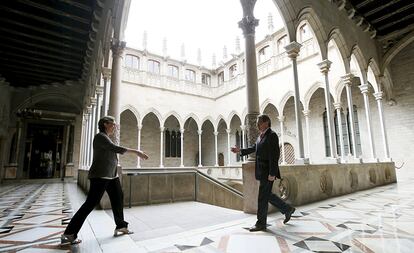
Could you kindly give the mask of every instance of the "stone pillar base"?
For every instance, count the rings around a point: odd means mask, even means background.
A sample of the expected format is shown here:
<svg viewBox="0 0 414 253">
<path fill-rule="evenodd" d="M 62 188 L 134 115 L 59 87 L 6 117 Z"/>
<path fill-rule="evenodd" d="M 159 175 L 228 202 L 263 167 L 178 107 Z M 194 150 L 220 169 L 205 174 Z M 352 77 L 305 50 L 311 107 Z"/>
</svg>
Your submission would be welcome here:
<svg viewBox="0 0 414 253">
<path fill-rule="evenodd" d="M 255 177 L 255 162 L 248 161 L 248 162 L 242 164 L 243 186 L 243 198 L 244 196 L 243 210 L 245 213 L 256 214 L 257 212 L 257 203 L 259 184 Z"/>
<path fill-rule="evenodd" d="M 340 158 L 336 158 L 328 157 L 329 158 L 325 158 L 323 161 L 322 160 L 320 164 L 339 164 L 341 163 L 341 159 Z"/>
<path fill-rule="evenodd" d="M 4 167 L 5 171 L 4 178 L 7 179 L 16 179 L 17 177 L 17 172 L 18 164 L 12 163 L 14 164 L 5 165 Z"/>
<path fill-rule="evenodd" d="M 380 160 L 382 161 L 380 162 L 393 162 L 392 158 L 384 158 Z"/>
<path fill-rule="evenodd" d="M 73 177 L 74 175 L 74 164 L 72 163 L 68 164 L 66 164 L 65 169 L 65 173 L 64 177 Z"/>
</svg>

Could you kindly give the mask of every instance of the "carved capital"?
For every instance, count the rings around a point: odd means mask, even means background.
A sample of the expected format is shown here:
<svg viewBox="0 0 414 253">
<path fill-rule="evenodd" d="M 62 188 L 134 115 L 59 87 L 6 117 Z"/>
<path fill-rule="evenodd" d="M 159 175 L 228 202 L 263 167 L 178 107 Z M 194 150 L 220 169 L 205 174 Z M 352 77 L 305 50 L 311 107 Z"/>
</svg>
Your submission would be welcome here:
<svg viewBox="0 0 414 253">
<path fill-rule="evenodd" d="M 111 48 L 113 56 L 114 57 L 122 57 L 126 46 L 126 42 L 125 41 L 121 41 L 114 39 L 112 41 Z"/>
<path fill-rule="evenodd" d="M 369 85 L 367 84 L 362 84 L 364 85 L 360 85 L 359 88 L 360 89 L 362 94 L 367 94 L 369 91 Z"/>
<path fill-rule="evenodd" d="M 96 90 L 95 91 L 97 95 L 101 96 L 103 93 L 104 87 L 102 86 L 96 86 Z"/>
<path fill-rule="evenodd" d="M 326 74 L 329 72 L 330 67 L 332 63 L 332 62 L 327 59 L 326 59 L 321 62 L 317 64 L 320 69 L 321 73 Z"/>
<path fill-rule="evenodd" d="M 227 134 L 230 134 L 231 133 L 231 129 L 226 129 Z"/>
<path fill-rule="evenodd" d="M 304 116 L 307 117 L 309 117 L 309 115 L 311 111 L 309 110 L 304 110 L 302 111 Z M 284 116 L 283 115 L 283 117 L 284 117 Z"/>
<path fill-rule="evenodd" d="M 90 105 L 92 106 L 96 106 L 97 104 L 97 99 L 93 97 L 91 97 L 90 100 Z"/>
<path fill-rule="evenodd" d="M 333 103 L 335 110 L 339 110 L 338 109 L 340 110 L 342 106 L 343 105 L 339 102 L 335 103 Z"/>
<path fill-rule="evenodd" d="M 218 136 L 219 132 L 218 131 L 214 131 L 213 135 L 214 134 L 216 136 Z"/>
<path fill-rule="evenodd" d="M 341 77 L 343 81 L 346 86 L 350 86 L 352 85 L 352 81 L 354 77 L 354 75 L 350 73 L 346 74 L 346 75 Z"/>
<path fill-rule="evenodd" d="M 197 130 L 198 135 L 202 135 L 202 132 L 204 131 L 200 130 Z"/>
<path fill-rule="evenodd" d="M 382 100 L 383 96 L 383 92 L 378 92 L 373 94 L 376 100 Z"/>
<path fill-rule="evenodd" d="M 163 127 L 160 127 L 160 132 L 164 132 L 165 128 L 166 127 L 161 126 Z"/>
<path fill-rule="evenodd" d="M 285 116 L 281 115 L 283 116 L 278 116 L 278 120 L 281 122 L 284 122 L 285 120 Z"/>
<path fill-rule="evenodd" d="M 105 80 L 107 80 L 111 78 L 111 69 L 107 67 L 103 67 L 102 70 L 102 75 Z"/>
<path fill-rule="evenodd" d="M 294 41 L 289 44 L 285 46 L 286 53 L 287 53 L 289 58 L 294 59 L 296 59 L 299 54 L 300 50 L 300 49 L 302 46 L 301 44 L 295 41 Z"/>
<path fill-rule="evenodd" d="M 183 135 L 185 131 L 185 129 L 183 128 L 180 129 L 181 136 L 183 136 Z"/>
<path fill-rule="evenodd" d="M 257 20 L 252 14 L 251 16 L 247 16 L 243 17 L 241 21 L 239 21 L 238 26 L 239 24 L 239 28 L 241 28 L 245 37 L 254 35 L 255 33 L 255 27 L 258 26 L 259 22 L 258 18 Z"/>
</svg>

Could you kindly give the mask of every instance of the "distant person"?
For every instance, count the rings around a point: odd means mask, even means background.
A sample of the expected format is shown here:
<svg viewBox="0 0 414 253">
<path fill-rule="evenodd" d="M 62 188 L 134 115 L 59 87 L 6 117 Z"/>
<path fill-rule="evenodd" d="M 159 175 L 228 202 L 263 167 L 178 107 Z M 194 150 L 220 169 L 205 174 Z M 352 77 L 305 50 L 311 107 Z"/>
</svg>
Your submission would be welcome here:
<svg viewBox="0 0 414 253">
<path fill-rule="evenodd" d="M 85 202 L 72 218 L 66 229 L 61 237 L 61 245 L 76 244 L 82 242 L 77 237 L 78 233 L 87 217 L 91 213 L 94 208 L 100 201 L 105 191 L 107 192 L 110 199 L 111 204 L 116 227 L 114 232 L 114 236 L 134 233 L 128 227 L 128 223 L 124 220 L 123 207 L 123 193 L 119 178 L 117 174 L 117 163 L 118 165 L 117 153 L 122 154 L 127 152 L 135 154 L 145 160 L 149 158 L 144 152 L 115 145 L 108 136 L 113 135 L 116 125 L 115 119 L 110 116 L 105 116 L 99 120 L 98 125 L 99 129 L 99 133 L 95 135 L 93 142 L 93 161 L 89 171 L 88 177 L 90 181 L 90 188 Z"/>
<path fill-rule="evenodd" d="M 286 203 L 276 195 L 272 193 L 272 188 L 275 178 L 281 178 L 278 164 L 280 153 L 278 137 L 276 133 L 271 130 L 271 120 L 267 115 L 263 114 L 258 116 L 257 121 L 257 126 L 260 132 L 260 135 L 253 146 L 245 149 L 241 149 L 236 146 L 231 148 L 232 153 L 238 153 L 243 156 L 256 152 L 255 169 L 255 178 L 260 181 L 258 200 L 257 221 L 255 225 L 248 230 L 251 232 L 266 230 L 268 207 L 268 202 L 269 202 L 280 210 L 281 213 L 285 215 L 284 223 L 287 223 L 290 219 L 295 210 L 296 209 Z"/>
</svg>

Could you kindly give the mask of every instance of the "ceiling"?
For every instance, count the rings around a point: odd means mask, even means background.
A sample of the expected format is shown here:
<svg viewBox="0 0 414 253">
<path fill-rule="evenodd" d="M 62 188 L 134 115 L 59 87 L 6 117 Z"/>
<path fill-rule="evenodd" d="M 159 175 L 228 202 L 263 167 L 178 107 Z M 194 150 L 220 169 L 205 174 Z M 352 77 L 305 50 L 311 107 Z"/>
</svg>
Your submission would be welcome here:
<svg viewBox="0 0 414 253">
<path fill-rule="evenodd" d="M 414 30 L 414 0 L 390 0 L 386 1 L 382 0 L 348 0 L 355 10 L 357 14 L 362 16 L 376 32 L 376 38 L 383 43 L 383 48 L 386 49 L 394 44 L 403 37 Z"/>
<path fill-rule="evenodd" d="M 77 82 L 82 76 L 83 65 L 89 39 L 89 33 L 95 7 L 95 0 L 8 0 L 0 2 L 0 31 L 1 35 L 0 46 L 0 74 L 11 86 L 24 88 L 51 84 L 55 85 L 69 82 Z"/>
</svg>

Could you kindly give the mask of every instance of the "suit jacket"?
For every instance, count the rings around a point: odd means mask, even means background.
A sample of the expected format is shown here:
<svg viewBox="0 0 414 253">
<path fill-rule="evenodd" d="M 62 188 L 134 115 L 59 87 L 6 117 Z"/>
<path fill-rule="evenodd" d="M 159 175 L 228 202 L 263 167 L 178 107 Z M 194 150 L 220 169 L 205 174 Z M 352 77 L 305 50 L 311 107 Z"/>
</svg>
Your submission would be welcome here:
<svg viewBox="0 0 414 253">
<path fill-rule="evenodd" d="M 257 180 L 266 179 L 269 175 L 274 176 L 280 179 L 280 173 L 278 163 L 280 155 L 279 141 L 276 133 L 269 128 L 268 128 L 264 134 L 263 138 L 258 137 L 254 145 L 250 147 L 245 149 L 241 149 L 241 156 L 243 156 L 256 152 L 255 167 L 255 176 Z"/>
<path fill-rule="evenodd" d="M 106 177 L 113 178 L 117 176 L 117 166 L 118 162 L 117 153 L 123 154 L 128 150 L 123 147 L 115 145 L 105 132 L 101 132 L 96 134 L 93 140 L 93 161 L 88 174 L 88 178 L 101 178 Z"/>
</svg>

